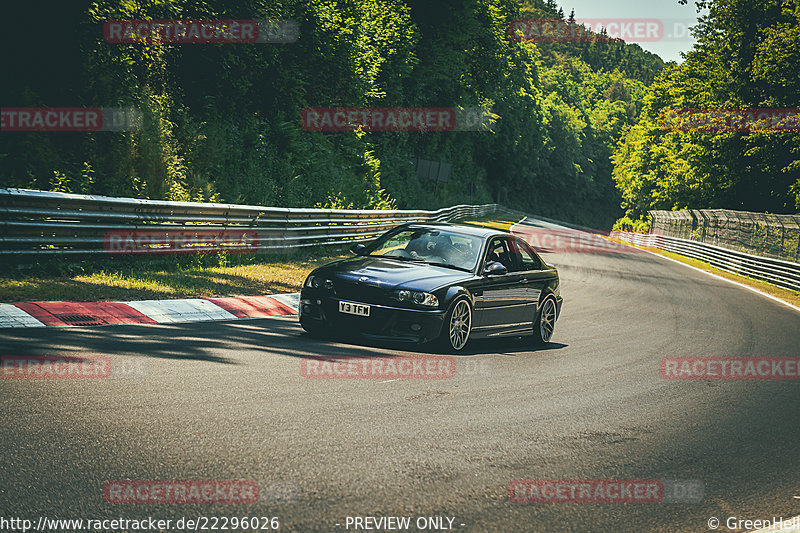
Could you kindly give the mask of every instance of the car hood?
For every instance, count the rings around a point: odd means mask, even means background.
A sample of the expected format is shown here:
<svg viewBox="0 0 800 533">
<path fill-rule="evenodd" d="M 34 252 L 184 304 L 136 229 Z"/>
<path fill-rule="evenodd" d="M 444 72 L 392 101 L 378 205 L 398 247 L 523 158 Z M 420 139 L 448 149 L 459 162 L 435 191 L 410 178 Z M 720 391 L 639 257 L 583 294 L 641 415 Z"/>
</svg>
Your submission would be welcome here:
<svg viewBox="0 0 800 533">
<path fill-rule="evenodd" d="M 472 277 L 471 273 L 455 270 L 450 268 L 378 257 L 357 257 L 331 263 L 316 270 L 314 275 L 320 275 L 336 279 L 363 283 L 369 285 L 384 287 L 388 289 L 399 287 L 424 291 L 431 291 L 443 286 L 464 281 Z M 360 281 L 364 276 L 368 279 Z"/>
</svg>

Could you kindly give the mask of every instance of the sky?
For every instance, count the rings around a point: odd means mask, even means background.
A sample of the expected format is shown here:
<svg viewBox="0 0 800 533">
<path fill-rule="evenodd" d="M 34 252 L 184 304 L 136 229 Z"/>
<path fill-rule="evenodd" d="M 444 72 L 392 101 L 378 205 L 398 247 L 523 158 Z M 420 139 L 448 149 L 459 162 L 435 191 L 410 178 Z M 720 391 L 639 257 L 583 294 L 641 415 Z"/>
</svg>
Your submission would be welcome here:
<svg viewBox="0 0 800 533">
<path fill-rule="evenodd" d="M 665 61 L 683 62 L 679 52 L 688 52 L 692 47 L 694 40 L 689 33 L 688 28 L 696 23 L 697 15 L 695 3 L 691 0 L 685 5 L 680 5 L 677 0 L 555 0 L 563 9 L 566 17 L 574 7 L 576 19 L 594 19 L 592 26 L 596 23 L 604 24 L 609 21 L 600 19 L 611 19 L 610 23 L 616 22 L 627 24 L 619 27 L 619 31 L 629 31 L 629 36 L 620 36 L 627 42 L 634 42 L 644 49 L 657 54 Z M 632 25 L 636 22 L 640 23 L 638 30 L 641 38 L 630 38 L 638 28 Z"/>
</svg>

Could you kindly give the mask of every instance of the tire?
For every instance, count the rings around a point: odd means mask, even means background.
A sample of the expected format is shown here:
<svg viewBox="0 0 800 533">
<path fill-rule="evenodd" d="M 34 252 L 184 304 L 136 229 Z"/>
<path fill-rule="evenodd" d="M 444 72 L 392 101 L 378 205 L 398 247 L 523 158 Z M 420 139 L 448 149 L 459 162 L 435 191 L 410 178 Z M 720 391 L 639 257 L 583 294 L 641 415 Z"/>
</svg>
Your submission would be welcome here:
<svg viewBox="0 0 800 533">
<path fill-rule="evenodd" d="M 455 302 L 445 316 L 442 332 L 439 341 L 444 350 L 448 352 L 457 352 L 462 350 L 468 343 L 472 325 L 472 309 L 467 298 L 461 298 Z"/>
<path fill-rule="evenodd" d="M 550 342 L 553 334 L 557 317 L 556 305 L 555 300 L 551 297 L 547 297 L 542 304 L 541 308 L 533 325 L 534 332 L 533 335 L 535 343 L 541 345 L 545 345 Z"/>
</svg>

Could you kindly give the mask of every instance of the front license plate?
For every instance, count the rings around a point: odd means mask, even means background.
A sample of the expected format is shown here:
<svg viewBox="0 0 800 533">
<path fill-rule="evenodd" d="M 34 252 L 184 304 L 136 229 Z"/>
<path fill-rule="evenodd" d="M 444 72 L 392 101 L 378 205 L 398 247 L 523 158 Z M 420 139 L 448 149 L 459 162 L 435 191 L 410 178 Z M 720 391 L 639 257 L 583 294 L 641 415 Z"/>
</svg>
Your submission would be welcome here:
<svg viewBox="0 0 800 533">
<path fill-rule="evenodd" d="M 342 313 L 367 317 L 370 316 L 370 306 L 349 302 L 339 301 L 339 311 Z"/>
</svg>

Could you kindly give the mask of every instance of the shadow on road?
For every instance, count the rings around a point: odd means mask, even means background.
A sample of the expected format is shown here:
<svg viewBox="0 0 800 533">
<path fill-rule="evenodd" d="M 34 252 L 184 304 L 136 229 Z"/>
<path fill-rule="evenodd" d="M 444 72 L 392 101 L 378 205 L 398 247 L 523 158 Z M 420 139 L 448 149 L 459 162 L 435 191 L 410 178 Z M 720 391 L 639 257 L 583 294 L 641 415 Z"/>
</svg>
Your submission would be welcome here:
<svg viewBox="0 0 800 533">
<path fill-rule="evenodd" d="M 9 329 L 0 330 L 0 355 L 61 356 L 92 354 L 116 355 L 205 361 L 226 364 L 241 364 L 235 357 L 219 355 L 239 352 L 244 349 L 272 356 L 309 357 L 338 359 L 352 357 L 393 357 L 399 352 L 439 354 L 431 345 L 413 346 L 349 338 L 333 338 L 317 339 L 303 332 L 296 320 L 278 319 L 255 319 L 243 321 L 167 324 L 140 326 L 111 326 L 88 328 L 53 328 Z M 455 356 L 469 356 L 487 354 L 518 354 L 531 352 L 556 350 L 567 346 L 559 343 L 551 343 L 544 347 L 537 347 L 530 339 L 509 337 L 500 339 L 482 339 L 474 341 Z"/>
<path fill-rule="evenodd" d="M 568 345 L 555 342 L 542 346 L 534 344 L 530 337 L 505 337 L 494 339 L 481 339 L 473 340 L 460 352 L 446 352 L 431 344 L 417 345 L 405 343 L 373 340 L 368 338 L 362 338 L 351 336 L 331 336 L 319 338 L 302 332 L 301 336 L 312 342 L 316 342 L 322 345 L 339 345 L 343 344 L 357 348 L 372 348 L 386 350 L 393 350 L 416 353 L 439 355 L 467 356 L 501 354 L 515 354 L 555 350 L 563 348 Z"/>
</svg>

